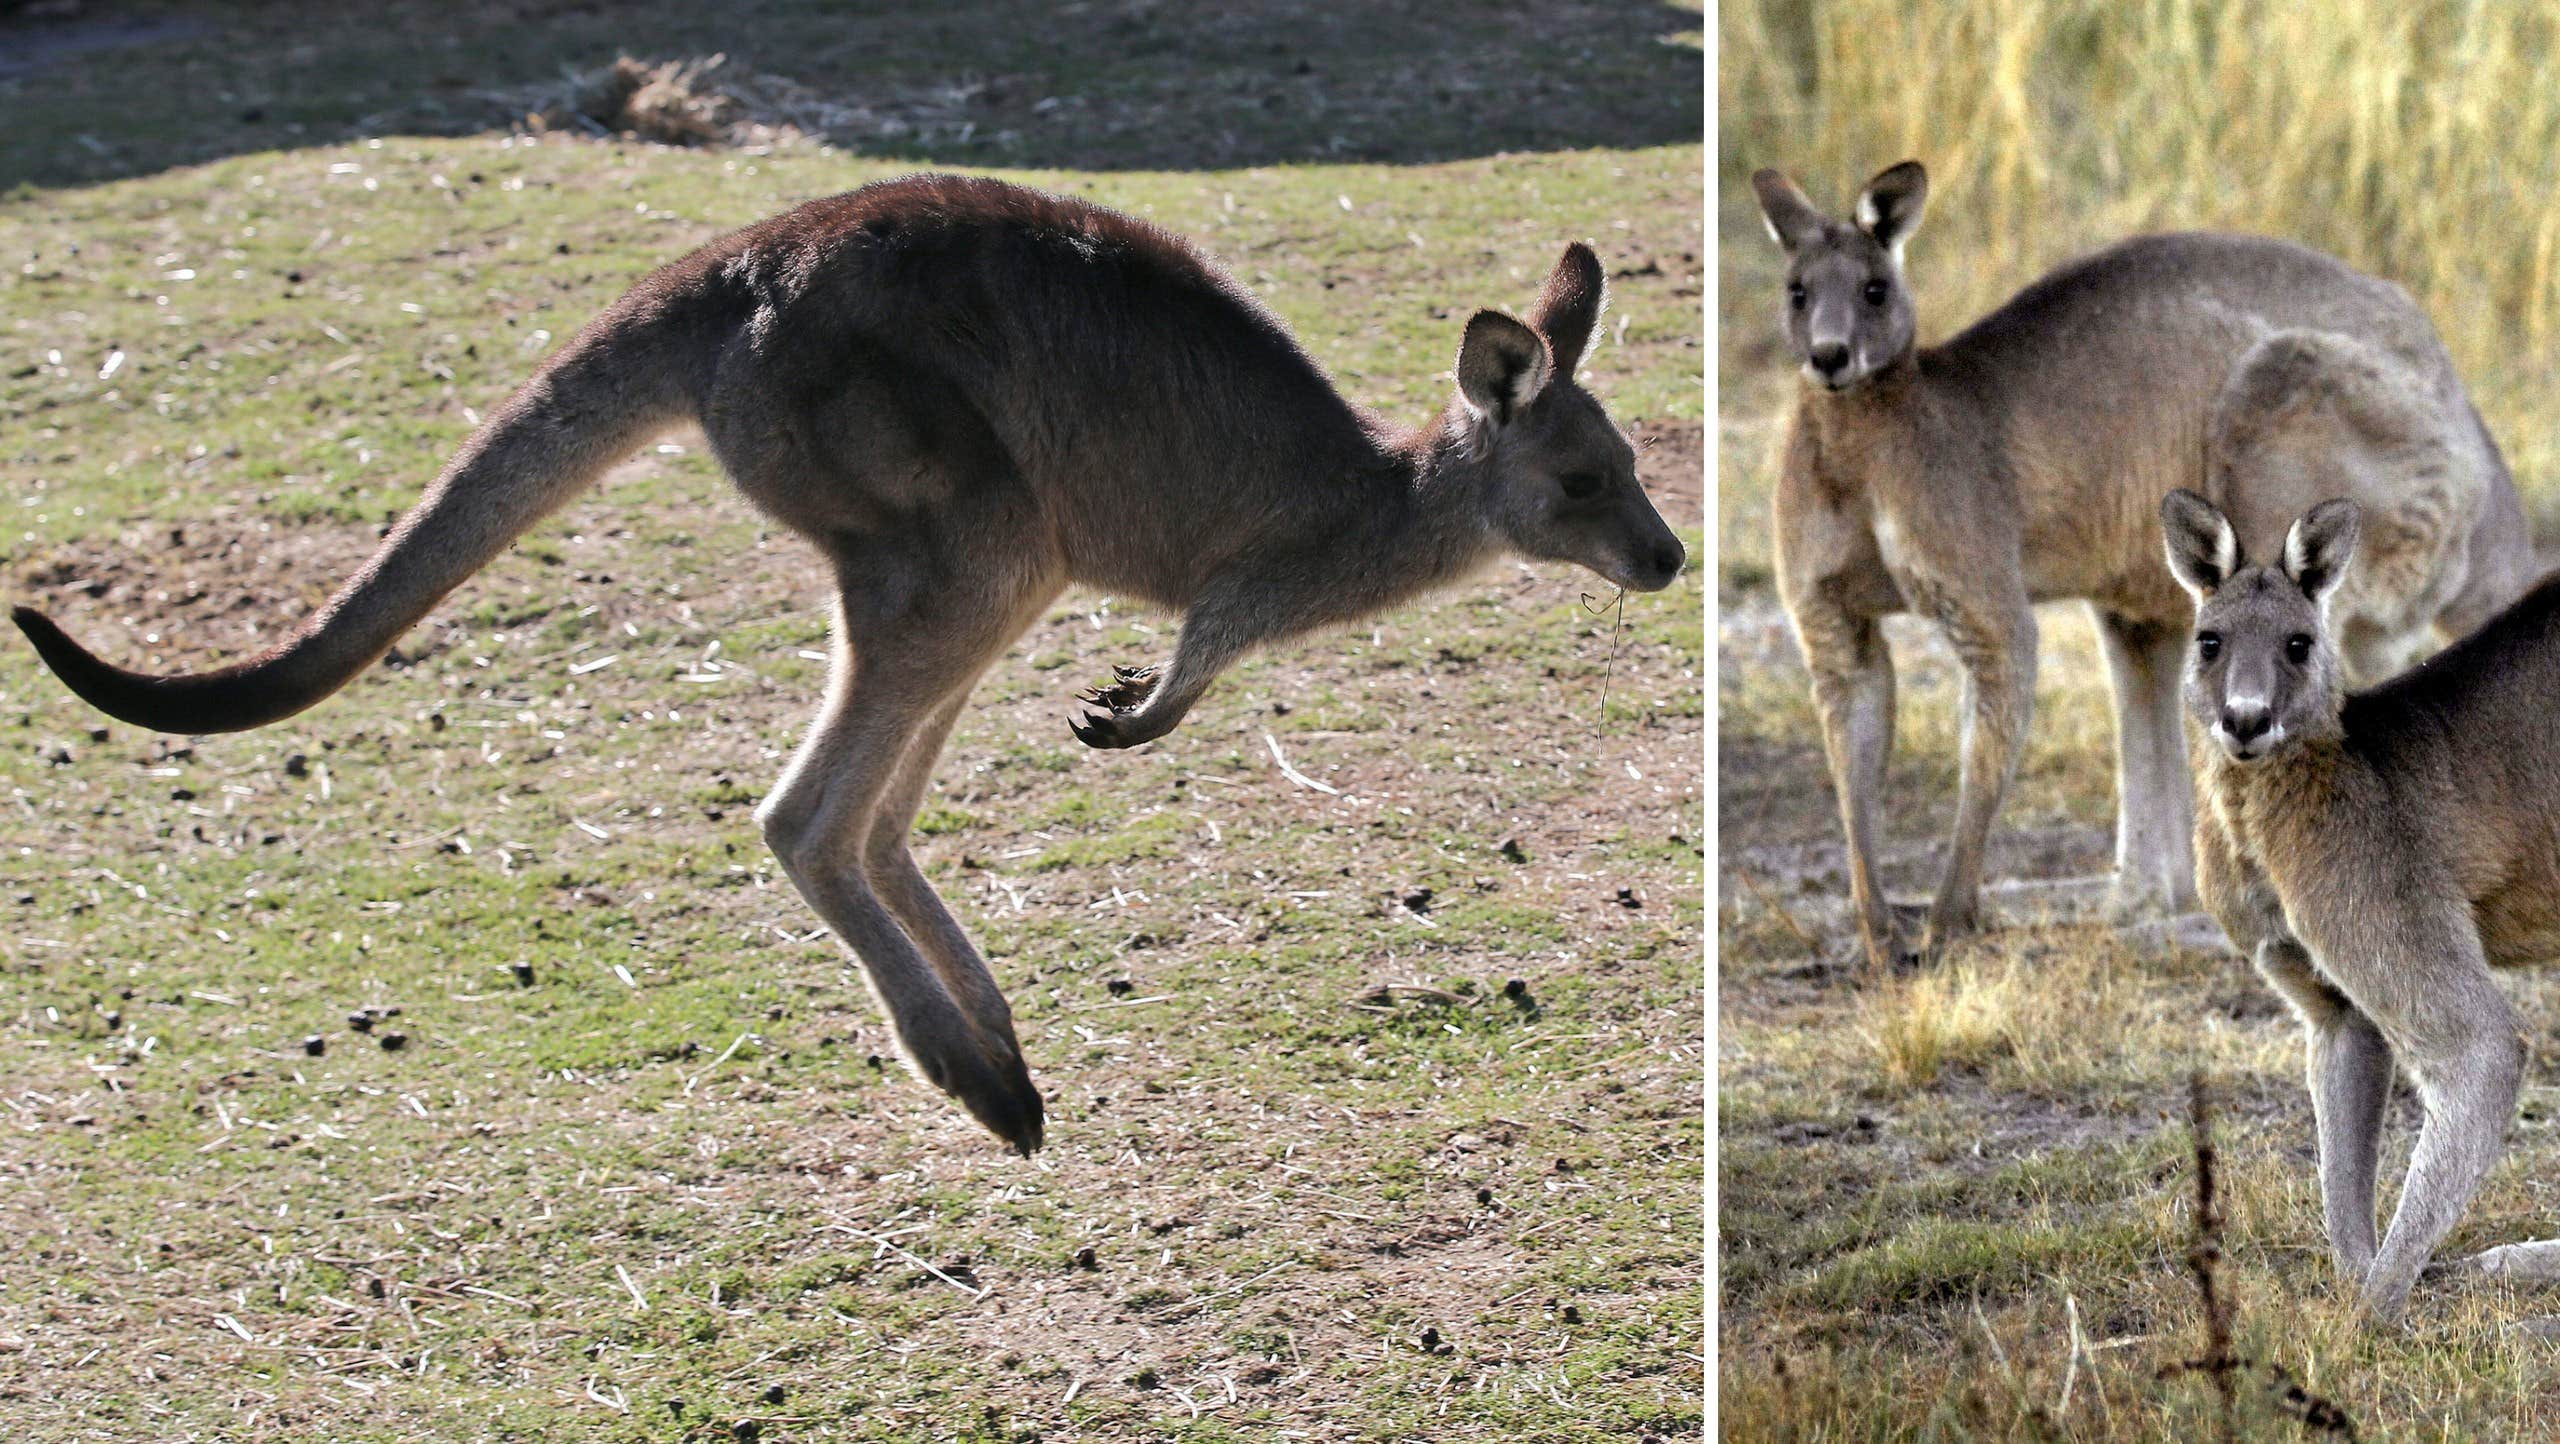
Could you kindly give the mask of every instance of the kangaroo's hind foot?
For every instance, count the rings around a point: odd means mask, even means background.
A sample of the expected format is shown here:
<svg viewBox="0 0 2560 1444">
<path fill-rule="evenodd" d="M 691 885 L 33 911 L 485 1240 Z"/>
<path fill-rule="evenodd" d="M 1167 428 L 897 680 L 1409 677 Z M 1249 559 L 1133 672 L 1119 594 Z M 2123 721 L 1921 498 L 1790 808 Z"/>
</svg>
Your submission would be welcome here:
<svg viewBox="0 0 2560 1444">
<path fill-rule="evenodd" d="M 2494 1247 L 2459 1261 L 2459 1267 L 2499 1281 L 2520 1284 L 2546 1285 L 2560 1282 L 2560 1239 L 2521 1242 Z"/>
</svg>

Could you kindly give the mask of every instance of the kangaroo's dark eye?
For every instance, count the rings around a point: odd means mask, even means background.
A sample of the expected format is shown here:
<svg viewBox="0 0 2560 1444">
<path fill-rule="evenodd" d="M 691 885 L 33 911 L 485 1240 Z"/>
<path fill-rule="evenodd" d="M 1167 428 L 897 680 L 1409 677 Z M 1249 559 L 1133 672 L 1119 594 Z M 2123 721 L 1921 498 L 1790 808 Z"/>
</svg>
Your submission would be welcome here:
<svg viewBox="0 0 2560 1444">
<path fill-rule="evenodd" d="M 2285 644 L 2285 653 L 2288 661 L 2295 665 L 2301 665 L 2308 662 L 2314 647 L 2314 640 L 2309 634 L 2294 634 L 2288 638 Z"/>
<path fill-rule="evenodd" d="M 1597 495 L 1602 487 L 1602 479 L 1597 475 L 1586 471 L 1563 475 L 1560 479 L 1560 485 L 1565 497 L 1574 500 L 1587 500 Z"/>
<path fill-rule="evenodd" d="M 1890 297 L 1890 289 L 1886 282 L 1879 280 L 1870 280 L 1864 287 L 1864 298 L 1871 307 L 1883 307 Z"/>
<path fill-rule="evenodd" d="M 1802 311 L 1808 305 L 1808 294 L 1803 284 L 1791 282 L 1787 289 L 1788 299 L 1791 309 Z"/>
<path fill-rule="evenodd" d="M 2218 658 L 2222 647 L 2222 639 L 2218 633 L 2208 632 L 2199 632 L 2195 639 L 2197 655 L 2200 660 L 2209 663 Z"/>
</svg>

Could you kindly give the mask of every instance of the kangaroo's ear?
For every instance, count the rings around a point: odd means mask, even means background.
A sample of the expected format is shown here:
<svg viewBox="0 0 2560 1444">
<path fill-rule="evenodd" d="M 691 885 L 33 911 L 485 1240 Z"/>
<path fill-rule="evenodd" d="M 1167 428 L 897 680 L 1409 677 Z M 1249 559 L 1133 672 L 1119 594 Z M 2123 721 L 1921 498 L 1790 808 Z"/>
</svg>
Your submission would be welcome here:
<svg viewBox="0 0 2560 1444">
<path fill-rule="evenodd" d="M 1897 268 L 1901 267 L 1904 244 L 1919 225 L 1926 207 L 1928 184 L 1925 168 L 1917 160 L 1906 160 L 1879 173 L 1859 196 L 1855 209 L 1856 224 L 1886 250 Z"/>
<path fill-rule="evenodd" d="M 1529 325 L 1547 338 L 1556 375 L 1568 378 L 1574 373 L 1606 303 L 1605 280 L 1599 260 L 1590 247 L 1577 241 L 1567 247 L 1551 273 L 1529 317 Z"/>
<path fill-rule="evenodd" d="M 2355 501 L 2335 497 L 2316 506 L 2293 523 L 2286 536 L 2283 551 L 2283 569 L 2314 603 L 2324 603 L 2344 576 L 2353 556 L 2360 530 L 2360 511 Z"/>
<path fill-rule="evenodd" d="M 1789 253 L 1819 239 L 1828 220 L 1789 178 L 1777 170 L 1765 168 L 1754 173 L 1752 184 L 1762 210 L 1766 228 L 1773 239 Z"/>
<path fill-rule="evenodd" d="M 1508 424 L 1545 389 L 1555 370 L 1549 345 L 1539 333 L 1517 319 L 1498 311 L 1482 310 L 1470 319 L 1463 336 L 1456 372 L 1461 397 L 1470 410 L 1499 424 Z"/>
<path fill-rule="evenodd" d="M 2173 575 L 2199 604 L 2230 579 L 2243 563 L 2237 535 L 2222 512 L 2200 494 L 2183 488 L 2170 491 L 2163 499 L 2161 511 L 2167 561 Z"/>
</svg>

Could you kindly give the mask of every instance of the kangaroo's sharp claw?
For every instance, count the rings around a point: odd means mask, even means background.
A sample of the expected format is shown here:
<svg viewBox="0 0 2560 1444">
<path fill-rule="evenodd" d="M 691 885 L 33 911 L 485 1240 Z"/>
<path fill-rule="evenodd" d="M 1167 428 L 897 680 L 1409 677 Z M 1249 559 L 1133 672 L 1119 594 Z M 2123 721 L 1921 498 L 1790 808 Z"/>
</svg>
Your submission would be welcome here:
<svg viewBox="0 0 2560 1444">
<path fill-rule="evenodd" d="M 1153 695 L 1162 676 L 1160 667 L 1113 665 L 1113 680 L 1105 686 L 1087 689 L 1076 695 L 1088 710 L 1069 724 L 1080 742 L 1095 748 L 1126 748 L 1150 739 L 1131 736 L 1124 725 Z"/>
</svg>

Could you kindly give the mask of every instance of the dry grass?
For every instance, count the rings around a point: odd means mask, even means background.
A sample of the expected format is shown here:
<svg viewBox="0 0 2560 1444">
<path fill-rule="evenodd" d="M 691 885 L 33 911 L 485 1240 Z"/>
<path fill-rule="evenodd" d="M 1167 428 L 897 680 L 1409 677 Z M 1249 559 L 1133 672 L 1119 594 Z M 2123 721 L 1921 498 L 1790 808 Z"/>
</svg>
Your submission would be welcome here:
<svg viewBox="0 0 2560 1444">
<path fill-rule="evenodd" d="M 2157 1024 L 2174 1028 L 2180 1019 L 2147 1009 L 2125 979 L 2142 964 L 2120 941 L 2073 928 L 2009 933 L 1942 966 L 1866 989 L 1862 1034 L 1874 1045 L 1885 1079 L 1905 1089 L 1925 1088 L 1946 1071 L 1974 1071 L 2024 1091 L 2065 1091 L 2087 1079 L 2094 1036 L 2124 1044 Z"/>
<path fill-rule="evenodd" d="M 577 78 L 571 103 L 576 113 L 612 132 L 675 145 L 707 145 L 727 139 L 742 110 L 738 102 L 715 82 L 714 76 L 725 66 L 726 56 L 718 55 L 650 64 L 624 54 L 609 65 Z"/>
</svg>

